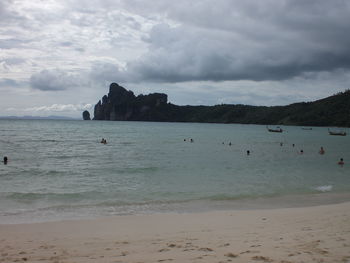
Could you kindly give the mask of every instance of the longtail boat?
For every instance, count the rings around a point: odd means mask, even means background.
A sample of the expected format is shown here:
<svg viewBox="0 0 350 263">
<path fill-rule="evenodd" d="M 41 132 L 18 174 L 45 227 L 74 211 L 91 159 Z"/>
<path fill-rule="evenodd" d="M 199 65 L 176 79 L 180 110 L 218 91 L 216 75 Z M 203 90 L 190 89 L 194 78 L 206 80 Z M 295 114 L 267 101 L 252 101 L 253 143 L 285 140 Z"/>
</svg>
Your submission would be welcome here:
<svg viewBox="0 0 350 263">
<path fill-rule="evenodd" d="M 344 131 L 330 131 L 328 128 L 329 135 L 344 136 L 345 136 L 348 134 Z"/>
<path fill-rule="evenodd" d="M 266 127 L 269 132 L 274 132 L 281 133 L 284 131 L 279 127 L 275 128 L 277 129 L 272 129 L 267 126 Z"/>
</svg>

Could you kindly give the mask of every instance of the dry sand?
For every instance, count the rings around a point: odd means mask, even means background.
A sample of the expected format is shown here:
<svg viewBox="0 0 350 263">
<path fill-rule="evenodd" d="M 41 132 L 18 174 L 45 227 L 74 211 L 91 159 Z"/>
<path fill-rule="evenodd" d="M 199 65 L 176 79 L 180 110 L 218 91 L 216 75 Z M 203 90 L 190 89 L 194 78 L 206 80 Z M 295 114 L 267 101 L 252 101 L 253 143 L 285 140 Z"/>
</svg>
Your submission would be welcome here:
<svg viewBox="0 0 350 263">
<path fill-rule="evenodd" d="M 350 202 L 340 204 L 299 208 L 241 211 L 224 211 L 188 214 L 162 214 L 131 216 L 120 216 L 103 219 L 12 225 L 0 225 L 0 262 L 50 262 L 54 263 L 93 262 L 204 262 L 308 262 L 350 262 Z"/>
</svg>

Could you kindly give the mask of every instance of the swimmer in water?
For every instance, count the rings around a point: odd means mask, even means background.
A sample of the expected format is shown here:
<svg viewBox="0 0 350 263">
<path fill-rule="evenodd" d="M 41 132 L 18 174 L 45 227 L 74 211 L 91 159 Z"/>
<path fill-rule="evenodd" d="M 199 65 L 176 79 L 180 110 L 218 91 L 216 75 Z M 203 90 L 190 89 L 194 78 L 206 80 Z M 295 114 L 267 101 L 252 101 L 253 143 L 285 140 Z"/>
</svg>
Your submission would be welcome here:
<svg viewBox="0 0 350 263">
<path fill-rule="evenodd" d="M 247 155 L 250 155 L 250 151 L 248 149 L 247 151 Z"/>
<path fill-rule="evenodd" d="M 303 150 L 299 150 L 301 151 L 298 153 L 302 155 L 304 152 Z"/>
<path fill-rule="evenodd" d="M 343 158 L 340 158 L 340 162 L 339 160 L 338 165 L 343 166 L 344 165 L 344 161 Z"/>
<path fill-rule="evenodd" d="M 3 163 L 6 165 L 8 161 L 8 157 L 6 155 L 3 159 Z"/>
<path fill-rule="evenodd" d="M 322 155 L 325 154 L 325 151 L 323 147 L 321 147 L 319 153 L 320 154 Z"/>
</svg>

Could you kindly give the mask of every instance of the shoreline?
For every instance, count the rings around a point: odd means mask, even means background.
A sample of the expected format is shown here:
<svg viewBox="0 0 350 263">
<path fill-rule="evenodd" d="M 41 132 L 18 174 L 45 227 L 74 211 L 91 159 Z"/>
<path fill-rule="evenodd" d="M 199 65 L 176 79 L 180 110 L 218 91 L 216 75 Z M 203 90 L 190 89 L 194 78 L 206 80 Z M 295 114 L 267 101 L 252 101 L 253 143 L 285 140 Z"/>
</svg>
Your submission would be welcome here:
<svg viewBox="0 0 350 263">
<path fill-rule="evenodd" d="M 127 215 L 88 220 L 77 220 L 41 223 L 0 225 L 0 262 L 77 262 L 227 262 L 278 262 L 282 263 L 301 262 L 350 262 L 350 201 L 345 203 L 307 207 L 266 209 L 217 211 L 179 214 L 173 213 L 142 215 Z"/>
<path fill-rule="evenodd" d="M 124 216 L 160 215 L 165 214 L 190 214 L 226 211 L 239 211 L 262 210 L 296 208 L 301 208 L 326 205 L 330 205 L 350 202 L 350 192 L 344 192 L 337 193 L 331 192 L 320 192 L 318 193 L 262 196 L 232 199 L 214 200 L 200 199 L 181 202 L 170 202 L 150 204 L 137 204 L 135 209 L 132 205 L 124 207 L 97 207 L 92 206 L 88 208 L 88 211 L 82 210 L 77 210 L 73 212 L 74 207 L 68 207 L 70 210 L 52 211 L 48 208 L 40 211 L 44 214 L 27 214 L 25 215 L 18 213 L 0 216 L 0 225 L 14 225 L 27 224 L 44 223 L 66 221 L 93 220 L 104 218 Z M 94 213 L 89 212 L 91 209 Z"/>
</svg>

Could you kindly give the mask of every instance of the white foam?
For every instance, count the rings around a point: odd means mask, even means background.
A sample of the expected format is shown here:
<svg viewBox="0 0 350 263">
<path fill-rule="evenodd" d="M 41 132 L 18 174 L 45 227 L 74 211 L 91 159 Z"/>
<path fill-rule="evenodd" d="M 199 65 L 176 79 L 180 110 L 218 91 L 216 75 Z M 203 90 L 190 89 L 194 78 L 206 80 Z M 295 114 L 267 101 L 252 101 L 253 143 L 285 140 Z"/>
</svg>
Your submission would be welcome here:
<svg viewBox="0 0 350 263">
<path fill-rule="evenodd" d="M 331 185 L 323 185 L 325 186 L 319 186 L 314 188 L 317 190 L 323 192 L 328 192 L 332 190 L 333 186 Z"/>
</svg>

